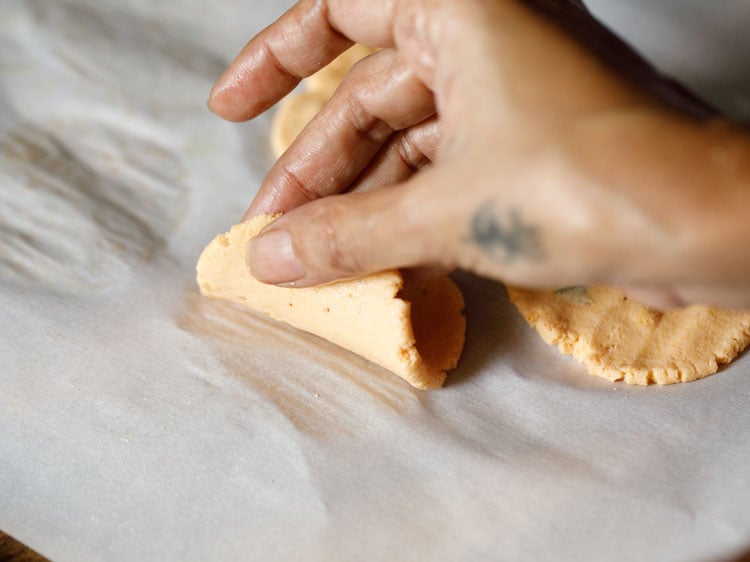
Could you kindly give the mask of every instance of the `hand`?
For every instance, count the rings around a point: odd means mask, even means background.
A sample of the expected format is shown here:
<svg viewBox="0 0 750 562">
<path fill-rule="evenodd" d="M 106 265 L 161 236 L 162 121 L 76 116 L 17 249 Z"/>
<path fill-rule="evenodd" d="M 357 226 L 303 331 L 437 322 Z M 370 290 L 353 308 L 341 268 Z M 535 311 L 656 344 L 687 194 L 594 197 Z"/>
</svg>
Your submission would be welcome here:
<svg viewBox="0 0 750 562">
<path fill-rule="evenodd" d="M 383 49 L 356 65 L 331 100 L 269 172 L 246 215 L 285 212 L 250 245 L 253 275 L 265 282 L 306 286 L 389 268 L 434 265 L 463 268 L 513 284 L 546 287 L 603 282 L 654 289 L 676 299 L 703 300 L 706 294 L 723 304 L 749 305 L 750 262 L 745 256 L 750 233 L 745 217 L 750 209 L 750 142 L 744 131 L 715 119 L 697 118 L 669 107 L 619 74 L 555 22 L 591 21 L 578 7 L 559 0 L 387 0 L 303 0 L 251 41 L 216 84 L 208 104 L 218 115 L 231 120 L 249 119 L 268 109 L 298 83 L 356 41 Z M 681 105 L 701 114 L 703 108 L 688 96 L 675 96 Z M 652 92 L 666 83 L 651 75 Z M 601 27 L 585 37 L 602 38 Z"/>
</svg>

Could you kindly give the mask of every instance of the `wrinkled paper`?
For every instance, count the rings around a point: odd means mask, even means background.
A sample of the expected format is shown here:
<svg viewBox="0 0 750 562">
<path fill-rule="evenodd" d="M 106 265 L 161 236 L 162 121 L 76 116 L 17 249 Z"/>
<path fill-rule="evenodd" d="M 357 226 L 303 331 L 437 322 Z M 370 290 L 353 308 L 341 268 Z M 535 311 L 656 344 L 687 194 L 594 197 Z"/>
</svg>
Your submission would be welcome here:
<svg viewBox="0 0 750 562">
<path fill-rule="evenodd" d="M 241 126 L 222 122 L 204 107 L 210 85 L 248 38 L 282 12 L 290 2 L 249 0 L 155 2 L 102 0 L 1 0 L 0 23 L 0 528 L 56 561 L 107 560 L 621 560 L 696 561 L 723 560 L 750 546 L 750 363 L 747 356 L 705 381 L 668 387 L 633 388 L 589 377 L 580 365 L 541 342 L 508 301 L 501 285 L 465 274 L 455 275 L 467 300 L 468 333 L 464 357 L 443 391 L 417 391 L 386 371 L 324 341 L 230 305 L 198 296 L 193 267 L 203 245 L 238 220 L 271 163 L 267 115 Z M 643 44 L 646 52 L 737 113 L 746 108 L 747 81 L 747 8 L 735 1 L 733 14 L 711 28 L 704 12 L 722 13 L 722 7 L 691 2 L 695 17 L 687 23 L 684 8 L 668 34 L 669 14 L 685 3 L 597 3 L 591 6 Z M 687 33 L 694 42 L 674 44 Z"/>
</svg>

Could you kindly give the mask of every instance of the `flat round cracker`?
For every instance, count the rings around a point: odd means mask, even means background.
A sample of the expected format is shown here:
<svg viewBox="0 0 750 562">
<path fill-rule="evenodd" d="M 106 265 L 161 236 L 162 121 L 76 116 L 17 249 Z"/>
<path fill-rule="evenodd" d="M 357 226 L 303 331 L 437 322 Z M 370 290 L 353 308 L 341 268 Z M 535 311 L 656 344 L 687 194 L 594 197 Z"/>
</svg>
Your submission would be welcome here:
<svg viewBox="0 0 750 562">
<path fill-rule="evenodd" d="M 646 385 L 650 383 L 665 384 L 693 381 L 714 374 L 721 365 L 730 363 L 750 342 L 750 313 L 700 305 L 696 305 L 662 312 L 645 306 L 629 298 L 618 288 L 601 287 L 572 287 L 555 291 L 528 290 L 511 287 L 507 289 L 512 301 L 531 326 L 535 328 L 545 342 L 556 345 L 563 352 L 583 362 L 591 374 L 613 381 L 623 380 L 630 384 Z"/>
</svg>

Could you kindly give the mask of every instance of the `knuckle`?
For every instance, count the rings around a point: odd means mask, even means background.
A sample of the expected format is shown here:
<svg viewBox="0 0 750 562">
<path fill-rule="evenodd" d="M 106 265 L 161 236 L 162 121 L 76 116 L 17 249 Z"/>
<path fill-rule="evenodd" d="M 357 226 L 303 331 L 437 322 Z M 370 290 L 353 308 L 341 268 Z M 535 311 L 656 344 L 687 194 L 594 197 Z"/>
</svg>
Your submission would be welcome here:
<svg viewBox="0 0 750 562">
<path fill-rule="evenodd" d="M 279 76 L 287 76 L 294 84 L 301 80 L 302 76 L 297 73 L 290 65 L 286 65 L 282 63 L 276 50 L 268 38 L 266 38 L 261 44 L 260 49 L 265 60 L 274 70 Z"/>
<path fill-rule="evenodd" d="M 319 194 L 309 188 L 299 176 L 294 169 L 284 163 L 280 162 L 280 185 L 282 185 L 284 190 L 293 192 L 306 202 L 310 202 L 319 198 Z"/>
<path fill-rule="evenodd" d="M 370 110 L 366 101 L 363 97 L 365 95 L 364 89 L 351 87 L 350 94 L 346 98 L 346 102 L 345 111 L 349 120 L 359 136 L 375 144 L 382 144 L 390 137 L 393 131 L 389 124 L 378 117 Z"/>
<path fill-rule="evenodd" d="M 416 173 L 430 161 L 424 153 L 412 140 L 408 132 L 401 134 L 395 145 L 395 151 L 397 156 L 405 168 L 411 172 Z"/>
</svg>

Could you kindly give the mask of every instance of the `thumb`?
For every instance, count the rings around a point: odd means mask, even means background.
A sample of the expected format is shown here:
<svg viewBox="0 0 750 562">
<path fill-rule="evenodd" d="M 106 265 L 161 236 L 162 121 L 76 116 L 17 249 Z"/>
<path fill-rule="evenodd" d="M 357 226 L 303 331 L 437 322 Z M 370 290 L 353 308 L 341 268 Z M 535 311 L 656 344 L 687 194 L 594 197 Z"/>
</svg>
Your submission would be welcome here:
<svg viewBox="0 0 750 562">
<path fill-rule="evenodd" d="M 390 269 L 435 264 L 454 266 L 460 238 L 461 212 L 441 203 L 438 185 L 428 185 L 435 169 L 422 172 L 403 184 L 373 191 L 330 196 L 303 205 L 287 213 L 266 227 L 249 245 L 247 259 L 252 275 L 262 282 L 297 287 L 305 287 Z"/>
</svg>

